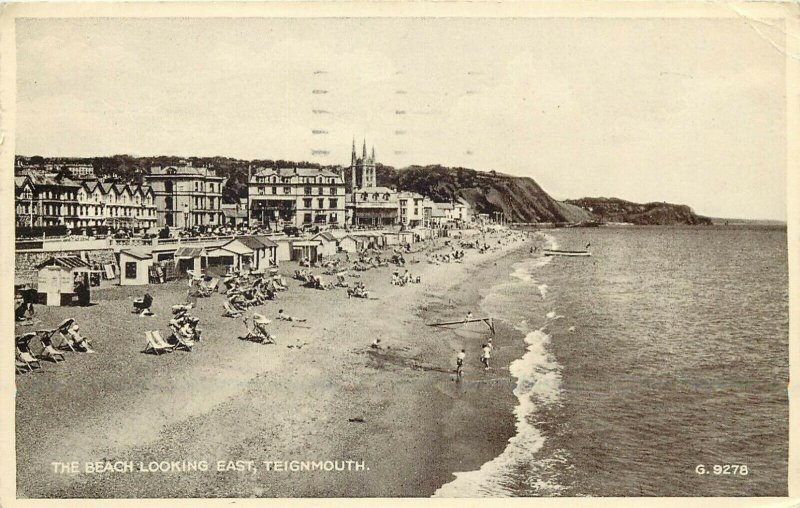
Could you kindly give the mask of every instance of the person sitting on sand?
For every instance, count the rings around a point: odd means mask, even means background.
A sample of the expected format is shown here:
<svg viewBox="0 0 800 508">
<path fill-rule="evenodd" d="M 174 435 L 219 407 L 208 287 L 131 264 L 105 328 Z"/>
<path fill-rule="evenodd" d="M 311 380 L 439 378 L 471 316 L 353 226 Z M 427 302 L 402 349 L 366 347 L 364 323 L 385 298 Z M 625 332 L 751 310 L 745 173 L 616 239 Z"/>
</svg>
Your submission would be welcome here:
<svg viewBox="0 0 800 508">
<path fill-rule="evenodd" d="M 473 319 L 473 315 L 471 311 L 468 311 L 468 312 L 465 317 L 465 323 Z"/>
<path fill-rule="evenodd" d="M 27 306 L 24 301 L 21 295 L 15 295 L 15 317 L 16 321 L 25 321 L 26 317 L 25 315 L 27 310 Z"/>
<path fill-rule="evenodd" d="M 372 343 L 370 347 L 373 349 L 381 349 L 381 345 L 380 344 L 381 340 L 380 338 L 376 338 Z"/>
<path fill-rule="evenodd" d="M 254 331 L 258 337 L 260 337 L 262 343 L 275 343 L 275 337 L 268 331 L 266 327 L 270 322 L 266 317 L 257 313 L 253 314 Z"/>
<path fill-rule="evenodd" d="M 303 319 L 295 318 L 286 314 L 284 314 L 284 310 L 283 309 L 279 309 L 277 317 L 277 319 L 282 321 L 297 322 L 305 322 L 306 320 L 307 319 Z"/>
<path fill-rule="evenodd" d="M 81 352 L 92 353 L 96 352 L 90 347 L 87 339 L 81 335 L 79 326 L 76 322 L 68 330 L 68 337 L 67 339 L 71 344 L 73 348 Z"/>
</svg>

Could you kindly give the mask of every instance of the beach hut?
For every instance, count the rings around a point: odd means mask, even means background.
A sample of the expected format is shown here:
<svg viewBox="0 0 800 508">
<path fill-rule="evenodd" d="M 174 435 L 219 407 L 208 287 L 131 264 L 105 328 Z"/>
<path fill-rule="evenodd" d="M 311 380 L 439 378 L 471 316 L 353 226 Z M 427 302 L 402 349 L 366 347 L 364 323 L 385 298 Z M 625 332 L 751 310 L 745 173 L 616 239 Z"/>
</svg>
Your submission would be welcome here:
<svg viewBox="0 0 800 508">
<path fill-rule="evenodd" d="M 320 243 L 319 254 L 322 254 L 324 256 L 332 256 L 336 254 L 338 246 L 337 240 L 331 233 L 326 231 L 327 232 L 322 232 L 312 237 L 312 240 L 319 241 Z"/>
<path fill-rule="evenodd" d="M 388 246 L 392 246 L 400 244 L 400 238 L 399 233 L 387 232 L 382 234 L 383 243 Z"/>
<path fill-rule="evenodd" d="M 249 240 L 244 240 L 245 237 L 241 236 L 222 244 L 221 248 L 235 254 L 234 259 L 235 263 L 234 268 L 238 270 L 251 270 L 255 269 L 256 261 L 256 249 L 247 244 L 255 244 Z M 263 245 L 259 242 L 258 244 L 263 250 Z"/>
<path fill-rule="evenodd" d="M 398 243 L 401 245 L 411 245 L 415 243 L 415 234 L 410 231 L 403 231 L 398 233 Z"/>
<path fill-rule="evenodd" d="M 205 267 L 205 259 L 206 253 L 204 247 L 192 246 L 181 246 L 175 251 L 174 256 L 175 266 L 179 275 L 185 275 L 189 269 L 195 273 L 201 273 Z"/>
<path fill-rule="evenodd" d="M 254 235 L 265 247 L 265 263 L 264 267 L 274 266 L 278 266 L 278 244 L 267 236 L 259 235 Z"/>
<path fill-rule="evenodd" d="M 152 254 L 143 249 L 127 249 L 120 251 L 120 285 L 145 285 L 149 283 L 149 271 L 154 262 Z"/>
<path fill-rule="evenodd" d="M 411 232 L 417 235 L 422 240 L 427 240 L 433 238 L 432 230 L 429 228 L 420 226 L 412 229 Z"/>
<path fill-rule="evenodd" d="M 364 249 L 365 243 L 363 239 L 351 235 L 347 235 L 339 240 L 339 247 L 343 252 L 354 253 L 358 252 Z"/>
<path fill-rule="evenodd" d="M 217 276 L 221 275 L 230 270 L 241 270 L 241 262 L 240 253 L 228 248 L 224 246 L 212 247 L 207 248 L 207 274 Z M 252 257 L 252 251 L 248 249 L 251 254 Z"/>
<path fill-rule="evenodd" d="M 386 245 L 385 240 L 383 233 L 379 232 L 359 232 L 357 233 L 352 233 L 351 236 L 358 239 L 364 243 L 365 248 L 380 249 Z"/>
<path fill-rule="evenodd" d="M 276 257 L 277 261 L 287 261 L 291 260 L 291 240 L 288 238 L 278 238 L 274 240 L 277 245 L 276 250 Z"/>
<path fill-rule="evenodd" d="M 253 250 L 254 254 L 249 266 L 250 270 L 259 271 L 265 271 L 270 265 L 270 249 L 264 240 L 256 236 L 243 236 L 235 238 L 244 245 Z"/>
<path fill-rule="evenodd" d="M 77 276 L 87 274 L 92 270 L 89 264 L 77 256 L 60 256 L 49 258 L 36 266 L 37 272 L 37 284 L 38 300 L 49 306 L 69 305 L 75 295 L 75 280 Z"/>
<path fill-rule="evenodd" d="M 315 240 L 299 240 L 291 242 L 291 261 L 299 261 L 305 259 L 311 260 L 312 262 L 316 262 L 318 258 L 320 246 L 320 242 Z"/>
</svg>

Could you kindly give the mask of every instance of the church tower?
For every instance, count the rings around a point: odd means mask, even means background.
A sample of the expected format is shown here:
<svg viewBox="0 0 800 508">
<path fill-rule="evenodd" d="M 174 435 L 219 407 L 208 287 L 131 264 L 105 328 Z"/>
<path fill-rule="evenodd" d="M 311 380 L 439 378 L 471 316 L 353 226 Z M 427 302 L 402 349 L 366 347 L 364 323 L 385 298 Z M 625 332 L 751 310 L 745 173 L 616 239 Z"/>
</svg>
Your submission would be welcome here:
<svg viewBox="0 0 800 508">
<path fill-rule="evenodd" d="M 367 155 L 366 140 L 364 139 L 362 147 L 362 158 L 356 158 L 355 144 L 353 143 L 351 157 L 352 185 L 354 191 L 366 188 L 376 187 L 375 149 L 373 145 L 371 157 Z"/>
</svg>

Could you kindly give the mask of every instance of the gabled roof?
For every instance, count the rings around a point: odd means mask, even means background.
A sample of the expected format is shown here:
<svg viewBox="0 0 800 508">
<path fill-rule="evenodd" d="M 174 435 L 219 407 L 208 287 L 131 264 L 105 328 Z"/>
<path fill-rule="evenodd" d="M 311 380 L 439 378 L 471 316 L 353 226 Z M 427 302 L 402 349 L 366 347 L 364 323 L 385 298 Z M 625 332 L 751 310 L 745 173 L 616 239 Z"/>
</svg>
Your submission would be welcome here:
<svg viewBox="0 0 800 508">
<path fill-rule="evenodd" d="M 259 235 L 254 236 L 268 248 L 277 248 L 278 244 L 269 238 L 265 236 Z"/>
<path fill-rule="evenodd" d="M 152 254 L 146 251 L 139 249 L 134 248 L 130 249 L 124 249 L 120 252 L 130 256 L 141 260 L 146 259 L 151 259 L 153 258 Z"/>
<path fill-rule="evenodd" d="M 60 177 L 55 173 L 48 173 L 41 171 L 29 170 L 24 173 L 24 175 L 19 175 L 29 177 L 33 184 L 38 186 L 39 185 L 59 186 L 70 187 L 80 187 L 80 184 L 66 177 Z"/>
<path fill-rule="evenodd" d="M 237 254 L 252 254 L 254 250 L 242 241 L 242 237 L 238 237 L 230 240 L 221 246 L 220 248 L 233 252 Z"/>
<path fill-rule="evenodd" d="M 234 240 L 238 240 L 245 245 L 251 249 L 255 250 L 259 250 L 263 249 L 267 246 L 257 238 L 253 236 L 242 236 L 234 239 Z"/>
<path fill-rule="evenodd" d="M 30 178 L 27 176 L 15 176 L 15 186 L 18 187 L 22 187 L 26 185 L 31 186 L 33 185 Z"/>
<path fill-rule="evenodd" d="M 89 193 L 93 192 L 98 188 L 99 184 L 100 183 L 96 180 L 84 180 L 83 182 L 83 186 Z M 101 190 L 102 192 L 102 187 Z"/>
<path fill-rule="evenodd" d="M 321 237 L 327 241 L 336 241 L 336 237 L 329 232 L 325 231 L 319 233 L 312 238 L 312 239 L 316 239 L 319 237 Z"/>
<path fill-rule="evenodd" d="M 36 266 L 37 270 L 49 266 L 58 266 L 66 269 L 81 268 L 89 268 L 90 265 L 77 256 L 61 256 L 57 257 L 51 257 Z"/>
</svg>

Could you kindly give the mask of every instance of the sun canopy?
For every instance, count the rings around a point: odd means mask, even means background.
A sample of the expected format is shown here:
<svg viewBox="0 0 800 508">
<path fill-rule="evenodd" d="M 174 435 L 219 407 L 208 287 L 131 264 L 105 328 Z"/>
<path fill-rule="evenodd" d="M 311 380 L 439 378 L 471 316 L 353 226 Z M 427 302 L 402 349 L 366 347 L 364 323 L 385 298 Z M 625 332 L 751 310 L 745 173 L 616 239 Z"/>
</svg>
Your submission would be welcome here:
<svg viewBox="0 0 800 508">
<path fill-rule="evenodd" d="M 199 257 L 203 254 L 203 247 L 192 247 L 182 246 L 177 249 L 174 256 L 177 258 L 192 258 Z"/>
</svg>

